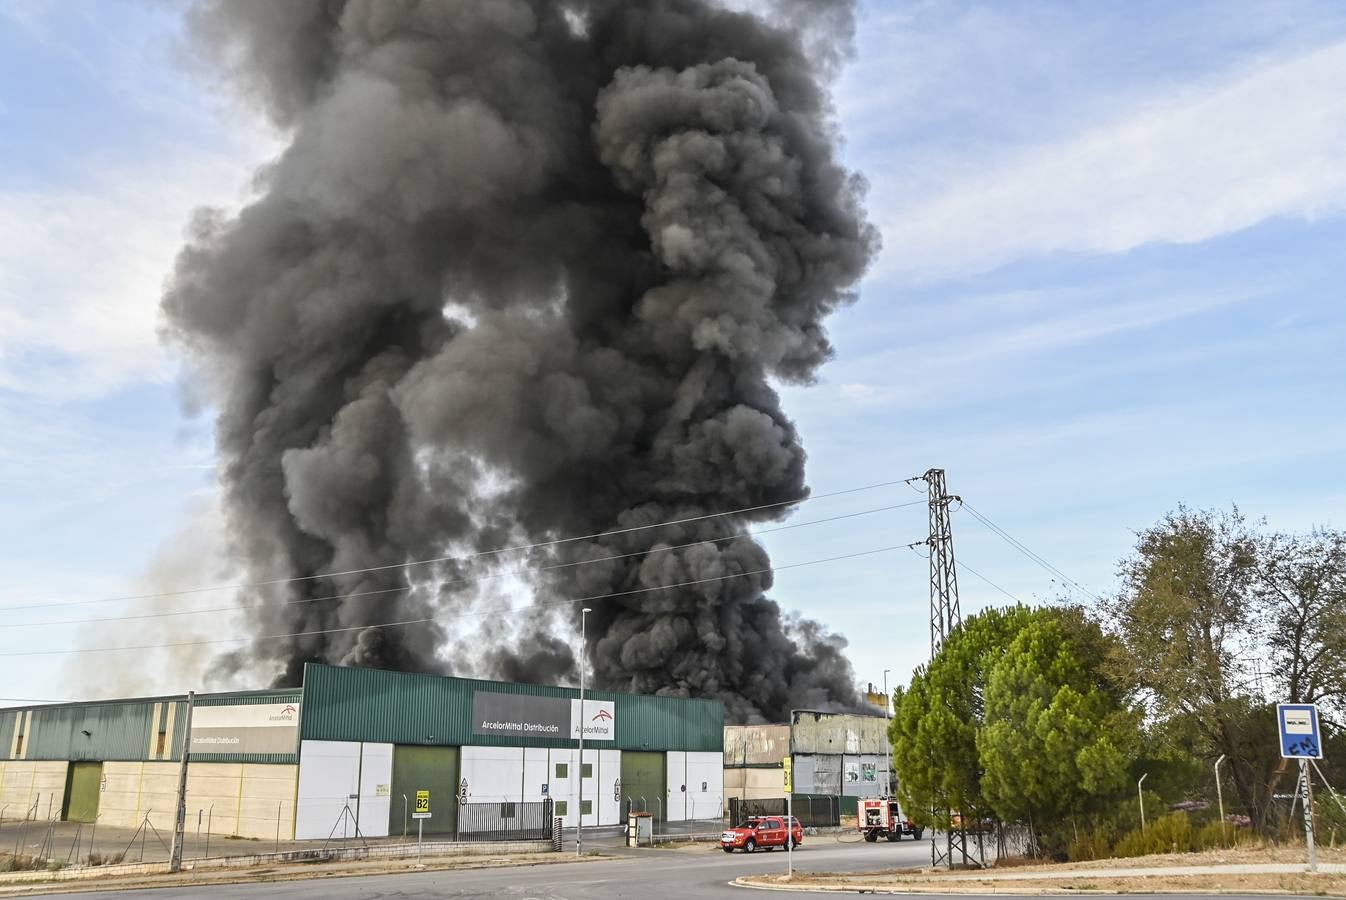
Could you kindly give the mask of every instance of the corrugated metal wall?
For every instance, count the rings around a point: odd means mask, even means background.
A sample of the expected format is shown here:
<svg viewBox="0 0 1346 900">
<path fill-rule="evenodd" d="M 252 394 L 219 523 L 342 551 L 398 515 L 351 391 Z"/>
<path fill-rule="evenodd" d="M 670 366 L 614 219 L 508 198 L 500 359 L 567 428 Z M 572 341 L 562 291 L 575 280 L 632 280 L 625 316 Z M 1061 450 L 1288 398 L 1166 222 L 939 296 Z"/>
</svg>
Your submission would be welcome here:
<svg viewBox="0 0 1346 900">
<path fill-rule="evenodd" d="M 724 727 L 724 766 L 729 767 L 779 767 L 784 759 L 790 752 L 790 725 L 732 725 Z"/>
<path fill-rule="evenodd" d="M 18 716 L 32 712 L 32 723 L 25 736 L 24 758 L 29 760 L 116 761 L 180 760 L 186 703 L 180 696 L 41 706 L 0 713 L 0 758 L 8 758 Z M 277 691 L 242 692 L 198 695 L 195 701 L 198 706 L 245 705 L 299 702 L 302 692 L 296 689 Z M 295 763 L 297 756 L 292 754 L 210 754 L 211 762 L 266 763 Z M 167 727 L 165 755 L 155 755 L 153 751 L 157 732 Z M 162 704 L 158 721 L 153 717 L 156 704 Z"/>
<path fill-rule="evenodd" d="M 10 711 L 2 711 L 0 715 L 0 759 L 8 758 L 10 749 L 12 743 L 15 724 L 18 713 Z"/>
<path fill-rule="evenodd" d="M 157 700 L 144 700 L 41 707 L 32 708 L 32 729 L 26 737 L 25 758 L 31 760 L 83 760 L 130 761 L 146 759 L 149 754 L 152 713 Z M 177 706 L 174 720 L 181 723 L 186 704 L 167 701 L 164 707 Z M 181 758 L 177 746 L 173 748 L 171 759 Z"/>
<path fill-rule="evenodd" d="M 504 683 L 412 673 L 308 664 L 305 668 L 301 729 L 303 740 L 376 741 L 407 745 L 571 747 L 573 740 L 475 734 L 472 729 L 472 697 L 474 690 L 570 699 L 579 697 L 577 689 Z M 594 744 L 604 749 L 721 751 L 723 747 L 723 705 L 716 701 L 586 691 L 586 699 L 616 703 L 615 742 Z"/>
<path fill-rule="evenodd" d="M 808 711 L 796 711 L 792 714 L 791 747 L 793 753 L 842 754 L 885 754 L 887 720 L 881 716 L 866 716 Z"/>
<path fill-rule="evenodd" d="M 298 703 L 302 700 L 302 688 L 282 689 L 227 693 L 206 694 L 198 695 L 195 699 L 195 706 L 239 706 Z"/>
</svg>

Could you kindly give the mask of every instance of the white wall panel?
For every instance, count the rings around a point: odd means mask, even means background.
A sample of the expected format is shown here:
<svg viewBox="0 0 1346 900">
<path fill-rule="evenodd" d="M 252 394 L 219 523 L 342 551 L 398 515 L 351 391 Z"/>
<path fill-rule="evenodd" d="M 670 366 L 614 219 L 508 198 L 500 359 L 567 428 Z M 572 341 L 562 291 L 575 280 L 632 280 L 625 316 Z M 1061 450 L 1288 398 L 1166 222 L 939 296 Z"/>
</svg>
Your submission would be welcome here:
<svg viewBox="0 0 1346 900">
<path fill-rule="evenodd" d="M 586 745 L 583 758 L 591 768 L 591 775 L 583 782 L 583 799 L 590 804 L 590 812 L 583 820 L 586 827 L 601 824 L 617 824 L 620 814 L 618 804 L 611 800 L 613 781 L 620 779 L 620 751 L 594 749 Z M 577 749 L 551 749 L 549 753 L 550 788 L 553 801 L 566 803 L 563 819 L 565 827 L 574 827 L 578 821 L 580 806 L 579 754 Z M 566 766 L 566 777 L 557 777 L 557 764 Z M 559 808 L 555 815 L 561 815 Z"/>
<path fill-rule="evenodd" d="M 521 802 L 524 789 L 524 769 L 523 748 L 513 747 L 465 747 L 460 750 L 460 776 L 468 781 L 468 802 Z"/>
<path fill-rule="evenodd" d="M 722 815 L 724 798 L 723 775 L 723 754 L 716 752 L 687 752 L 687 818 L 698 820 L 716 818 Z"/>
<path fill-rule="evenodd" d="M 548 754 L 548 762 L 549 782 L 552 799 L 556 802 L 565 804 L 565 815 L 561 814 L 561 808 L 557 808 L 556 815 L 561 816 L 565 827 L 573 827 L 576 823 L 579 808 L 577 802 L 576 792 L 578 788 L 578 773 L 574 765 L 576 755 L 575 751 L 564 749 L 549 749 Z M 559 765 L 565 765 L 566 776 L 561 776 L 557 774 Z"/>
<path fill-rule="evenodd" d="M 617 750 L 600 750 L 599 755 L 599 770 L 596 774 L 596 783 L 595 788 L 599 801 L 597 812 L 600 825 L 612 825 L 621 824 L 621 799 L 619 793 L 619 786 L 621 771 L 621 752 Z"/>
<path fill-rule="evenodd" d="M 327 838 L 336 829 L 336 834 L 354 838 L 354 824 L 342 815 L 348 802 L 353 814 L 356 802 L 350 798 L 359 790 L 360 743 L 304 740 L 301 746 L 298 797 L 295 832 L 298 840 Z"/>
<path fill-rule="evenodd" d="M 545 748 L 524 748 L 523 761 L 522 802 L 539 802 L 551 796 L 551 781 L 548 764 L 549 751 Z M 547 792 L 542 791 L 545 785 Z"/>
<path fill-rule="evenodd" d="M 664 815 L 665 821 L 684 821 L 687 817 L 687 752 L 669 750 L 666 754 L 666 793 Z"/>
<path fill-rule="evenodd" d="M 393 744 L 363 743 L 360 764 L 360 777 L 358 817 L 361 834 L 368 837 L 387 837 L 390 816 L 393 751 Z"/>
</svg>

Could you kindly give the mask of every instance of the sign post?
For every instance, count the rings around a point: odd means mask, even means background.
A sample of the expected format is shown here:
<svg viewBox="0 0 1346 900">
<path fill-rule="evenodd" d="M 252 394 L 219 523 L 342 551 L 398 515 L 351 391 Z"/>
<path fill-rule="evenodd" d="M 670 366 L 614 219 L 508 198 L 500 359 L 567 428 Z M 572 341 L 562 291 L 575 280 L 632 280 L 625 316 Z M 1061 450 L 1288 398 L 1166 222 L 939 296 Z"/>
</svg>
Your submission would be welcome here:
<svg viewBox="0 0 1346 900">
<path fill-rule="evenodd" d="M 412 816 L 418 823 L 418 839 L 417 860 L 419 865 L 422 859 L 423 825 L 424 820 L 432 817 L 430 802 L 430 790 L 417 790 L 415 800 L 415 811 Z"/>
<path fill-rule="evenodd" d="M 1309 872 L 1317 872 L 1317 859 L 1314 829 L 1313 801 L 1309 761 L 1322 758 L 1322 745 L 1318 711 L 1316 704 L 1295 704 L 1283 703 L 1276 706 L 1282 758 L 1299 760 Z"/>
<path fill-rule="evenodd" d="M 786 826 L 787 834 L 787 876 L 792 879 L 793 871 L 792 857 L 793 839 L 793 826 L 792 803 L 793 788 L 792 767 L 792 756 L 787 755 L 783 760 L 784 778 L 784 786 L 787 802 Z"/>
</svg>

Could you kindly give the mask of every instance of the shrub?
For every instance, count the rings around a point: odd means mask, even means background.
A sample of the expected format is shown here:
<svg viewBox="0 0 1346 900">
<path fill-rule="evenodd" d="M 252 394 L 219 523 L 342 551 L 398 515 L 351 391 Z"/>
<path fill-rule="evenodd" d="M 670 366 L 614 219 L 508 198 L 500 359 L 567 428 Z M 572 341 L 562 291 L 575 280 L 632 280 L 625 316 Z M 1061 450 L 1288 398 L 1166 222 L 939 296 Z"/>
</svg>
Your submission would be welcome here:
<svg viewBox="0 0 1346 900">
<path fill-rule="evenodd" d="M 66 867 L 67 863 L 62 860 L 53 859 L 48 862 L 46 867 L 48 871 L 53 871 L 51 872 L 59 871 Z"/>
<path fill-rule="evenodd" d="M 1161 817 L 1144 829 L 1136 829 L 1128 833 L 1117 843 L 1115 854 L 1120 857 L 1131 857 L 1157 854 L 1190 852 L 1195 849 L 1195 835 L 1190 820 L 1185 812 L 1176 812 Z"/>
<path fill-rule="evenodd" d="M 1089 831 L 1082 832 L 1068 845 L 1067 855 L 1070 861 L 1088 861 L 1108 858 L 1112 856 L 1113 841 L 1106 829 L 1100 827 Z"/>
</svg>

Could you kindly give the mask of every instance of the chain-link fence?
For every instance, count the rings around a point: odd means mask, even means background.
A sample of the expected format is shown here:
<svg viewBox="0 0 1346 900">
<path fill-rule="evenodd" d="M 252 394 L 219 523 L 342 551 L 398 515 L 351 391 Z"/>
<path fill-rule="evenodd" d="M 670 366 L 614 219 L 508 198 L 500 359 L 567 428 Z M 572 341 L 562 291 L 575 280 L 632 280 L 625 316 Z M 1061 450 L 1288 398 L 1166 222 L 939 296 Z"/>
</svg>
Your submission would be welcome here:
<svg viewBox="0 0 1346 900">
<path fill-rule="evenodd" d="M 840 798 L 829 795 L 794 794 L 792 815 L 805 827 L 834 827 L 840 825 Z M 751 799 L 729 798 L 729 819 L 731 824 L 737 825 L 752 816 L 785 816 L 787 812 L 787 799 L 782 798 Z"/>
</svg>

